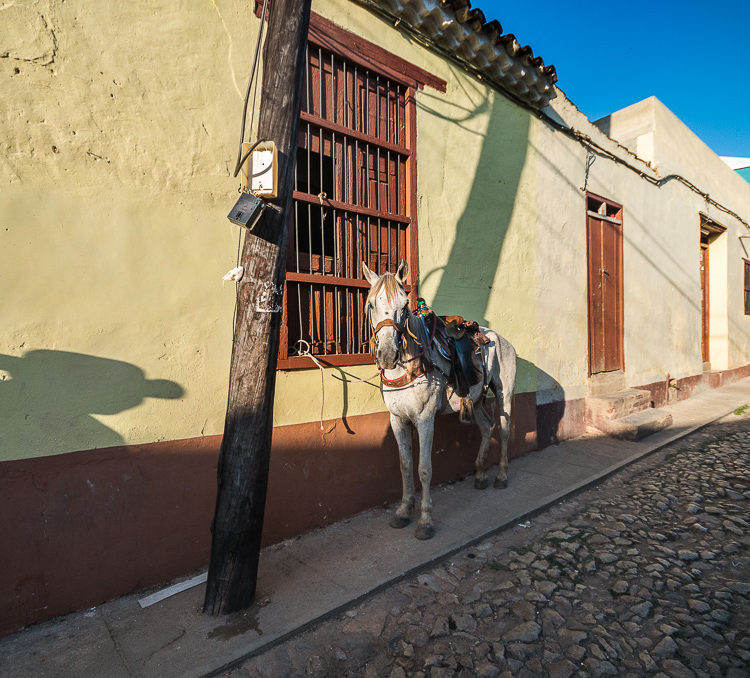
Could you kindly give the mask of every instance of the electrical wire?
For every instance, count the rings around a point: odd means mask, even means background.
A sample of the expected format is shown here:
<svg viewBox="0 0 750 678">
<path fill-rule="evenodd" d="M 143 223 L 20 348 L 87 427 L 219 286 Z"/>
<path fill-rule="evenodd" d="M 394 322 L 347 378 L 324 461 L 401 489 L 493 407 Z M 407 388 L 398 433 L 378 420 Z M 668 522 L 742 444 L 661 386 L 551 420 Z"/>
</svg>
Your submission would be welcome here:
<svg viewBox="0 0 750 678">
<path fill-rule="evenodd" d="M 243 113 L 242 117 L 240 137 L 236 166 L 233 174 L 236 178 L 242 163 L 242 145 L 244 141 L 248 108 L 251 90 L 254 83 L 260 56 L 260 47 L 264 33 L 265 27 L 265 18 L 268 4 L 268 0 L 264 0 L 262 9 L 260 25 L 255 47 L 251 72 L 244 99 Z M 253 104 L 252 116 L 254 117 L 254 106 Z"/>
<path fill-rule="evenodd" d="M 682 175 L 672 174 L 660 178 L 650 176 L 643 170 L 601 146 L 587 135 L 575 129 L 566 126 L 522 99 L 503 85 L 454 53 L 444 48 L 394 13 L 381 7 L 371 0 L 353 0 L 379 16 L 423 46 L 457 65 L 470 74 L 489 85 L 515 103 L 533 114 L 533 115 L 598 155 L 609 159 L 629 169 L 658 188 L 673 180 L 680 182 L 692 191 L 703 197 L 706 202 L 734 218 L 750 230 L 750 224 L 737 213 L 715 200 Z M 626 147 L 613 139 L 611 140 L 625 151 L 637 157 Z"/>
<path fill-rule="evenodd" d="M 233 176 L 236 177 L 242 165 L 252 152 L 263 141 L 260 140 L 253 144 L 246 154 L 242 155 L 242 147 L 244 142 L 248 107 L 251 89 L 253 92 L 253 103 L 251 111 L 251 132 L 254 122 L 256 97 L 258 80 L 256 76 L 261 44 L 265 28 L 268 0 L 264 0 L 261 15 L 261 19 L 253 57 L 251 71 L 245 95 L 237 160 Z M 233 346 L 236 336 L 237 312 L 240 279 L 235 284 L 235 299 L 233 315 Z M 240 227 L 238 234 L 236 266 L 240 266 L 242 235 L 242 231 Z"/>
</svg>

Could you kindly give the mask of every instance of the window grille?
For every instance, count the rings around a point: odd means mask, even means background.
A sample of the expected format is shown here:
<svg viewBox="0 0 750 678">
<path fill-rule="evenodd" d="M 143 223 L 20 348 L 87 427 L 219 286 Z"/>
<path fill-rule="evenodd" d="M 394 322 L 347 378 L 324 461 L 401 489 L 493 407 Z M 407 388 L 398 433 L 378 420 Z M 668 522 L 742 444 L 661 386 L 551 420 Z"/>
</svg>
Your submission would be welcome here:
<svg viewBox="0 0 750 678">
<path fill-rule="evenodd" d="M 355 58 L 345 57 L 315 42 L 311 34 L 306 53 L 306 71 L 303 86 L 284 298 L 279 368 L 311 367 L 311 359 L 298 356 L 299 344 L 332 365 L 371 363 L 368 348 L 370 329 L 363 309 L 369 286 L 363 276 L 361 261 L 378 273 L 395 272 L 402 258 L 411 264 L 409 292 L 416 272 L 416 239 L 412 198 L 415 193 L 414 123 L 415 109 L 413 88 L 383 74 Z"/>
</svg>

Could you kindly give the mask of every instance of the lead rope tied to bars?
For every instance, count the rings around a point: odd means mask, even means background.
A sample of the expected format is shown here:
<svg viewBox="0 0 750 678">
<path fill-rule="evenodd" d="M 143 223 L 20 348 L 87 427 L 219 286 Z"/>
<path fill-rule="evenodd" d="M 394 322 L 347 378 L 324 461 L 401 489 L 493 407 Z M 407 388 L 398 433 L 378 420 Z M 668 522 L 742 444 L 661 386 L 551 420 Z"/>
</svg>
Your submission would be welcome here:
<svg viewBox="0 0 750 678">
<path fill-rule="evenodd" d="M 330 429 L 326 432 L 323 422 L 324 409 L 325 405 L 324 367 L 316 357 L 312 353 L 310 343 L 303 339 L 298 339 L 296 343 L 297 345 L 296 351 L 298 356 L 305 357 L 309 357 L 320 370 L 321 384 L 321 398 L 320 423 L 321 437 L 325 442 L 325 435 L 331 433 L 335 427 L 335 421 L 332 425 Z"/>
<path fill-rule="evenodd" d="M 326 432 L 323 421 L 325 402 L 325 395 L 324 374 L 325 366 L 312 354 L 310 343 L 303 339 L 296 340 L 297 345 L 295 349 L 298 356 L 303 357 L 309 357 L 320 370 L 321 382 L 321 399 L 320 422 L 321 437 L 325 443 L 325 436 L 331 433 L 335 428 L 336 424 L 335 420 L 331 426 Z M 335 375 L 331 375 L 335 378 L 345 383 L 365 383 L 378 389 L 381 387 L 371 383 L 370 380 L 380 375 L 379 371 L 370 377 L 362 378 L 355 378 L 344 371 L 339 370 L 345 375 L 351 379 L 344 379 Z"/>
</svg>

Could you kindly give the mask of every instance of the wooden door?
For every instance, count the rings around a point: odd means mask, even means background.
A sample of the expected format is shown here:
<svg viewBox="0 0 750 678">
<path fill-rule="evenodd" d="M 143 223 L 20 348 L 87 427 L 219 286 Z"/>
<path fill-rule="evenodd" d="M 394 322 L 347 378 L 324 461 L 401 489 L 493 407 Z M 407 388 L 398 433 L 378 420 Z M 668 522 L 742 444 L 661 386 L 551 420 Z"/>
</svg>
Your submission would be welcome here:
<svg viewBox="0 0 750 678">
<path fill-rule="evenodd" d="M 591 374 L 624 369 L 623 332 L 622 228 L 621 216 L 622 208 L 618 205 L 600 200 L 593 203 L 590 197 L 587 213 L 589 312 L 589 353 Z"/>
<path fill-rule="evenodd" d="M 700 276 L 701 292 L 701 341 L 702 359 L 704 363 L 710 362 L 709 345 L 709 259 L 709 251 L 708 242 L 701 242 Z"/>
</svg>

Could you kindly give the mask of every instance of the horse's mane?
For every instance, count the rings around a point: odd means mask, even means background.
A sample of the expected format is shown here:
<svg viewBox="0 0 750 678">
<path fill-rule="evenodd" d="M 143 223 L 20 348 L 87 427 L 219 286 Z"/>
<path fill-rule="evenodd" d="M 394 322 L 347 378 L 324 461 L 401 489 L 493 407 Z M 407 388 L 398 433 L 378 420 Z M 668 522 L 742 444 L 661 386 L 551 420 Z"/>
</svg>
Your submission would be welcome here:
<svg viewBox="0 0 750 678">
<path fill-rule="evenodd" d="M 391 303 L 395 302 L 401 287 L 393 273 L 387 272 L 381 276 L 371 288 L 366 298 L 365 307 L 367 310 L 371 306 L 376 296 L 385 288 L 386 299 Z"/>
</svg>

